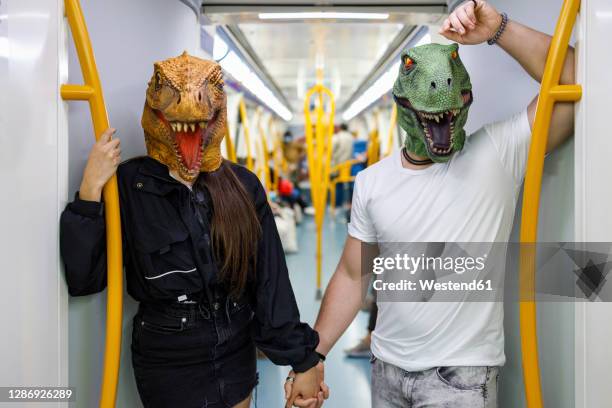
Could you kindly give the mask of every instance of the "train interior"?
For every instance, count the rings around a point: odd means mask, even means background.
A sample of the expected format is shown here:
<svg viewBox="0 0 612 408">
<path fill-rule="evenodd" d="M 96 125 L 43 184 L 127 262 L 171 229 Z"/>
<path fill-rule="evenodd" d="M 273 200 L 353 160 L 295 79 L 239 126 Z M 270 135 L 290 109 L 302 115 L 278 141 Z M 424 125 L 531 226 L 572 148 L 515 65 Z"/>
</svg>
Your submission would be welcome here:
<svg viewBox="0 0 612 408">
<path fill-rule="evenodd" d="M 146 87 L 153 63 L 184 52 L 216 61 L 223 67 L 228 111 L 228 132 L 221 149 L 225 158 L 243 164 L 257 174 L 273 201 L 299 188 L 306 205 L 277 209 L 277 224 L 283 241 L 290 277 L 303 320 L 313 325 L 321 303 L 320 297 L 334 271 L 346 238 L 350 196 L 341 183 L 355 176 L 349 169 L 360 160 L 371 166 L 401 148 L 404 134 L 397 124 L 397 111 L 390 91 L 398 69 L 401 51 L 423 43 L 449 43 L 438 32 L 446 15 L 458 2 L 413 0 L 304 2 L 300 1 L 166 0 L 81 0 L 81 4 L 102 85 L 109 121 L 121 139 L 123 160 L 145 154 L 140 118 Z M 1 289 L 3 310 L 25 310 L 5 320 L 17 332 L 3 340 L 3 360 L 12 373 L 3 372 L 0 383 L 68 383 L 79 391 L 77 407 L 95 407 L 100 398 L 105 346 L 106 293 L 71 299 L 63 286 L 57 239 L 58 215 L 77 189 L 94 135 L 88 104 L 61 101 L 59 85 L 84 83 L 72 32 L 63 14 L 63 1 L 1 0 L 0 5 L 0 118 L 6 197 L 22 198 L 3 200 L 3 229 L 12 233 L 1 246 L 14 249 L 19 258 L 6 254 L 0 262 L 6 275 Z M 594 68 L 610 62 L 605 36 L 612 33 L 612 8 L 605 1 L 584 0 L 570 43 L 579 49 L 578 80 L 584 90 L 576 112 L 576 137 L 545 158 L 537 236 L 542 241 L 609 241 L 612 218 L 602 197 L 612 196 L 605 168 L 612 142 L 606 136 L 606 89 L 612 90 L 610 77 Z M 611 309 L 605 305 L 594 309 L 563 300 L 538 304 L 537 330 L 542 393 L 547 406 L 558 408 L 611 406 L 601 361 L 612 357 L 604 339 L 609 339 Z M 483 44 L 458 48 L 472 79 L 474 100 L 466 127 L 467 134 L 523 110 L 541 88 L 500 48 Z M 368 312 L 364 307 L 326 360 L 326 380 L 332 392 L 324 407 L 370 408 L 370 359 L 348 357 L 346 351 L 360 342 L 367 332 Z M 316 123 L 337 129 L 344 123 L 362 150 L 350 164 L 329 170 L 323 202 L 315 203 L 307 158 L 308 134 L 321 144 Z M 504 319 L 506 363 L 500 376 L 499 397 L 500 407 L 526 407 L 518 302 L 506 302 Z M 552 35 L 555 30 L 563 0 L 490 0 L 517 21 Z M 123 298 L 122 342 L 116 407 L 141 407 L 132 372 L 130 348 L 132 319 L 138 304 L 126 294 Z M 284 407 L 283 385 L 288 369 L 258 358 L 259 383 L 253 395 L 252 407 Z M 520 205 L 511 239 L 519 241 Z M 321 266 L 317 267 L 317 239 L 321 239 Z M 26 302 L 21 288 L 31 292 Z M 323 88 L 330 92 L 326 96 L 315 91 Z"/>
</svg>

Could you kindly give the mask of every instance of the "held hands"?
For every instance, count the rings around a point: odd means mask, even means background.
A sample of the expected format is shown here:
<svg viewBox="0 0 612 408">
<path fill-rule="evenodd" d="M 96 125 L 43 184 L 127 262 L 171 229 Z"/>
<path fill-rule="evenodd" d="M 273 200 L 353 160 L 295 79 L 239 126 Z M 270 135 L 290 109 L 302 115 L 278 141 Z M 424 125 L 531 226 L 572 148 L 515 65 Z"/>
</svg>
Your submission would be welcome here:
<svg viewBox="0 0 612 408">
<path fill-rule="evenodd" d="M 499 12 L 491 5 L 483 0 L 470 0 L 458 6 L 448 17 L 443 23 L 439 33 L 448 39 L 463 44 L 470 45 L 482 43 L 493 37 L 499 28 L 502 22 L 502 18 Z"/>
<path fill-rule="evenodd" d="M 85 168 L 81 185 L 79 191 L 79 197 L 84 200 L 93 201 L 100 201 L 101 197 L 102 188 L 115 172 L 121 160 L 120 140 L 116 138 L 112 139 L 112 135 L 115 133 L 115 129 L 109 128 L 102 134 L 97 142 L 93 145 Z"/>
<path fill-rule="evenodd" d="M 284 387 L 285 388 L 286 408 L 290 408 L 294 406 L 306 408 L 320 408 L 323 404 L 324 400 L 329 397 L 329 388 L 324 382 L 324 366 L 321 361 L 316 366 L 303 373 L 298 373 L 290 372 Z"/>
</svg>

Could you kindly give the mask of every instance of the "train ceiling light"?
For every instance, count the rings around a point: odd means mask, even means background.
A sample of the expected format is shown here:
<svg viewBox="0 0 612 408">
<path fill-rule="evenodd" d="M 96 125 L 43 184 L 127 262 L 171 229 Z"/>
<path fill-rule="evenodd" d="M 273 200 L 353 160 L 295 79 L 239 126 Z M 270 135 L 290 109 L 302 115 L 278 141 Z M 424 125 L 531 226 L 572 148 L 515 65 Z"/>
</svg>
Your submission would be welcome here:
<svg viewBox="0 0 612 408">
<path fill-rule="evenodd" d="M 257 97 L 262 103 L 281 117 L 284 121 L 290 121 L 293 117 L 292 113 L 274 94 L 265 84 L 263 81 L 239 55 L 233 50 L 228 45 L 218 34 L 215 33 L 213 49 L 213 59 L 217 61 L 225 71 L 231 75 L 236 81 L 240 82 L 241 86 Z"/>
<path fill-rule="evenodd" d="M 341 19 L 356 20 L 385 20 L 389 18 L 389 13 L 371 13 L 349 12 L 332 12 L 318 11 L 316 12 L 281 12 L 259 13 L 259 19 L 264 20 L 278 19 L 279 20 L 294 20 L 317 19 L 330 19 L 337 20 Z"/>
</svg>

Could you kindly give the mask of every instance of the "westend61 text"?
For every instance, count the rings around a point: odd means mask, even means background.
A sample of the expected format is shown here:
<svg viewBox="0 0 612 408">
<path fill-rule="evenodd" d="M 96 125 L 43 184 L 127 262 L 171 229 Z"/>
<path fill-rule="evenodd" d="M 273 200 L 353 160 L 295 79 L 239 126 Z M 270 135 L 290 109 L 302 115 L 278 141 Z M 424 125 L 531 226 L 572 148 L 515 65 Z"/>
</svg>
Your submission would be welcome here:
<svg viewBox="0 0 612 408">
<path fill-rule="evenodd" d="M 420 280 L 417 281 L 403 280 L 396 282 L 385 282 L 381 280 L 373 280 L 373 287 L 375 291 L 416 291 L 418 290 L 427 291 L 493 291 L 491 280 L 473 280 L 469 282 L 455 282 L 451 281 L 443 282 L 438 282 L 432 279 L 426 280 Z"/>
</svg>

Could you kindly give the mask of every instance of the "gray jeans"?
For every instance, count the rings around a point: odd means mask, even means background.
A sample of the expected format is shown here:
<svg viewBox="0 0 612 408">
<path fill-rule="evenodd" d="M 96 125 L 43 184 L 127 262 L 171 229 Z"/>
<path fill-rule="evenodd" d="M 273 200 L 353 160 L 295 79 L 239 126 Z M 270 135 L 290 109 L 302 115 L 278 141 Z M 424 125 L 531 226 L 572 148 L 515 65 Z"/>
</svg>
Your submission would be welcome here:
<svg viewBox="0 0 612 408">
<path fill-rule="evenodd" d="M 428 370 L 416 372 L 409 372 L 395 366 L 372 357 L 372 408 L 422 408 L 426 407 L 445 408 L 497 408 L 497 397 L 498 367 L 470 366 L 436 367 Z"/>
</svg>

